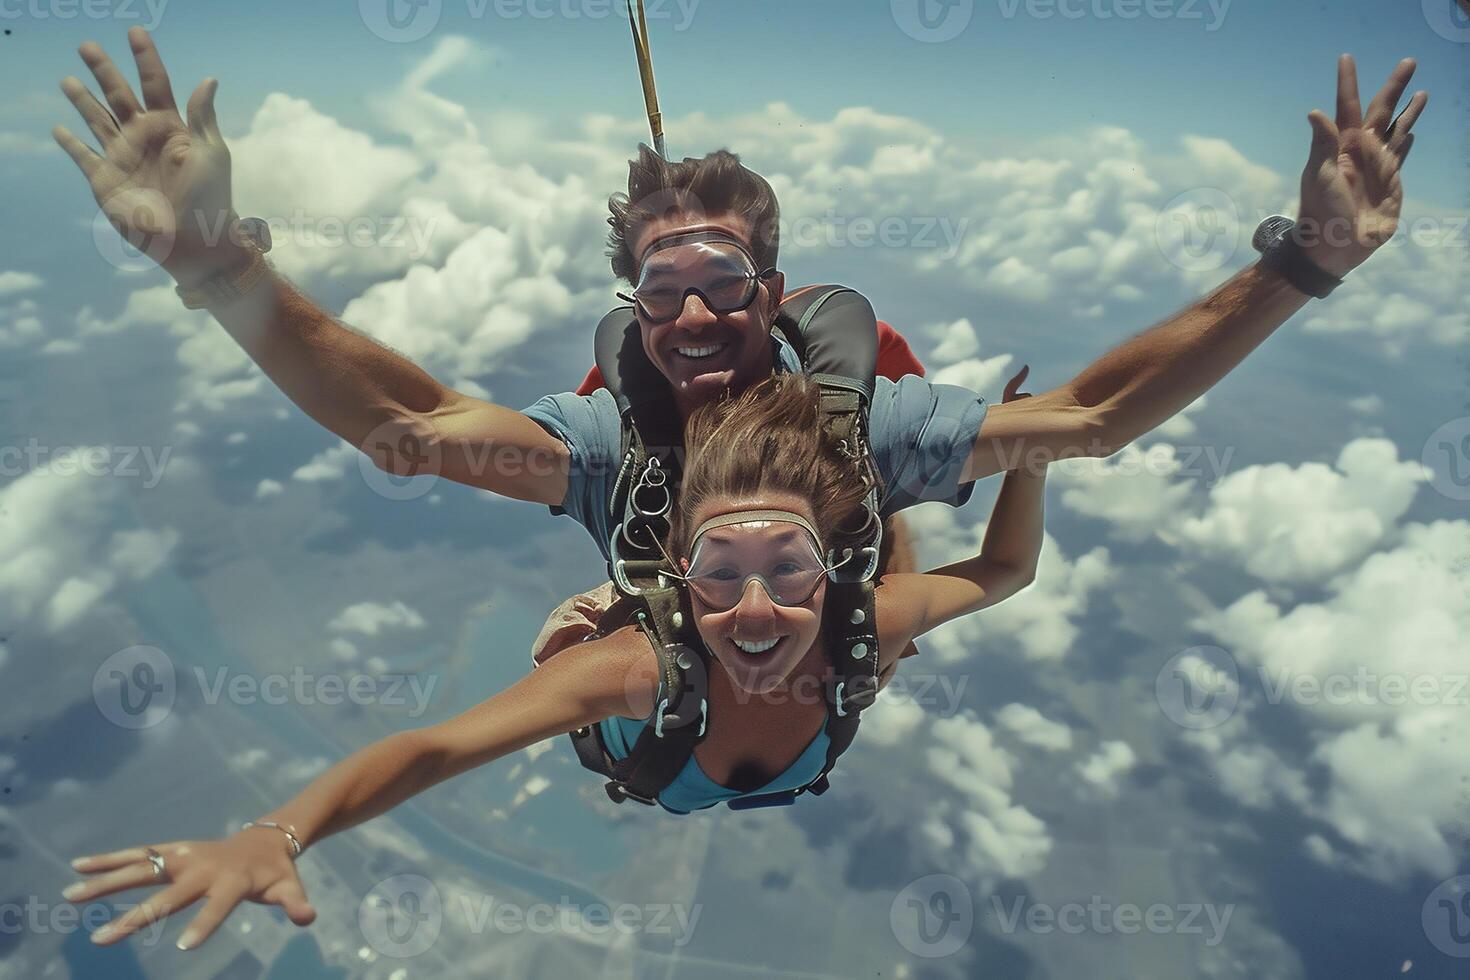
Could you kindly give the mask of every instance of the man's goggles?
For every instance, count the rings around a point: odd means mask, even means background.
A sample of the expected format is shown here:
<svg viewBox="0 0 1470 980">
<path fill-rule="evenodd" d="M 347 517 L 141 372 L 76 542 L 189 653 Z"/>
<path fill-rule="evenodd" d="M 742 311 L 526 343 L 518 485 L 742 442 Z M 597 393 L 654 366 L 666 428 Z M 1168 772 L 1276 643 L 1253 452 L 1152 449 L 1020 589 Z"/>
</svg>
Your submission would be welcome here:
<svg viewBox="0 0 1470 980">
<path fill-rule="evenodd" d="M 749 307 L 757 294 L 760 281 L 775 273 L 775 269 L 758 270 L 752 256 L 742 243 L 723 232 L 701 231 L 671 237 L 652 243 L 641 261 L 638 281 L 632 294 L 618 293 L 619 298 L 634 304 L 646 320 L 659 324 L 679 316 L 690 292 L 698 295 L 710 310 L 717 313 L 735 312 Z"/>
<path fill-rule="evenodd" d="M 703 603 L 718 612 L 728 611 L 739 604 L 751 579 L 758 580 L 774 604 L 790 607 L 799 606 L 810 600 L 825 576 L 837 581 L 851 580 L 838 572 L 860 563 L 850 548 L 840 560 L 830 564 L 823 559 L 823 548 L 814 527 L 800 515 L 775 509 L 732 513 L 711 519 L 696 529 L 688 571 L 679 576 Z M 872 571 L 860 568 L 848 573 L 856 577 Z M 724 532 L 711 536 L 716 529 Z"/>
</svg>

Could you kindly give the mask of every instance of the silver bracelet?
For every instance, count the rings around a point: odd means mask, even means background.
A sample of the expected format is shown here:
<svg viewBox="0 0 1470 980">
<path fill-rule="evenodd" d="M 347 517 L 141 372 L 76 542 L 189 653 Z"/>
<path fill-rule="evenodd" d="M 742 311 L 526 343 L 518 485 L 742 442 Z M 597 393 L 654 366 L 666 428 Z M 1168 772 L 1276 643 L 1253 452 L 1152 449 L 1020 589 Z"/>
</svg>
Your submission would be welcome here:
<svg viewBox="0 0 1470 980">
<path fill-rule="evenodd" d="M 272 821 L 247 821 L 242 825 L 241 830 L 257 827 L 264 827 L 277 829 L 286 834 L 293 850 L 293 856 L 299 856 L 302 851 L 302 846 L 294 831 Z"/>
</svg>

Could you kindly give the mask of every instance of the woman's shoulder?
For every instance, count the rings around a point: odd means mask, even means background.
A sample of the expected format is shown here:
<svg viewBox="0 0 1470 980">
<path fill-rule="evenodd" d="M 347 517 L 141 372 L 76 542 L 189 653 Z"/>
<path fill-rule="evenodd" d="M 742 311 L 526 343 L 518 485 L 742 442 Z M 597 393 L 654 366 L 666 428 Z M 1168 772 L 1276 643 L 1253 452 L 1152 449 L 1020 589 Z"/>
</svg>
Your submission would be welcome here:
<svg viewBox="0 0 1470 980">
<path fill-rule="evenodd" d="M 879 642 L 880 666 L 896 660 L 901 652 L 919 633 L 924 622 L 927 600 L 926 575 L 915 572 L 894 572 L 883 575 L 874 591 L 874 611 Z"/>
<path fill-rule="evenodd" d="M 607 717 L 615 715 L 632 718 L 644 718 L 652 714 L 661 683 L 658 658 L 647 635 L 629 624 L 600 637 L 592 638 L 563 650 L 544 665 L 561 664 L 573 668 L 583 675 L 590 695 Z"/>
</svg>

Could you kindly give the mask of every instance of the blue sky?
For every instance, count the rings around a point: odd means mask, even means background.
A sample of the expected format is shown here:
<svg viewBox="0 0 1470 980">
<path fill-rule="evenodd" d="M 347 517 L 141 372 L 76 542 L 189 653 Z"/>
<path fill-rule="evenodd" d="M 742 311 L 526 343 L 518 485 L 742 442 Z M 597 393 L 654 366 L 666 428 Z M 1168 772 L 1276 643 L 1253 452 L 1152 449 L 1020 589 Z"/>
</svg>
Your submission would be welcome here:
<svg viewBox="0 0 1470 980">
<path fill-rule="evenodd" d="M 242 910 L 183 967 L 168 942 L 95 950 L 73 929 L 48 925 L 0 935 L 0 980 L 64 957 L 75 975 L 213 976 L 238 954 L 243 974 L 388 977 L 394 972 L 739 976 L 752 966 L 780 975 L 1357 977 L 1451 977 L 1469 951 L 1448 910 L 1467 886 L 1464 637 L 1470 626 L 1470 378 L 1465 175 L 1470 24 L 1443 2 L 1154 4 L 1169 17 L 1102 17 L 1128 0 L 1081 4 L 956 3 L 964 28 L 943 42 L 912 36 L 912 2 L 705 2 L 651 7 L 650 30 L 672 155 L 729 147 L 773 182 L 783 204 L 787 282 L 845 281 L 906 335 L 934 378 L 994 398 L 1023 362 L 1034 392 L 1063 383 L 1113 345 L 1183 309 L 1246 266 L 1256 215 L 1293 210 L 1314 107 L 1332 112 L 1337 54 L 1356 55 L 1365 104 L 1400 57 L 1413 56 L 1431 100 L 1405 173 L 1404 229 L 1327 301 L 1313 301 L 1200 401 L 1104 464 L 1053 469 L 1040 575 L 1024 594 L 921 639 L 910 692 L 880 705 L 825 795 L 782 812 L 711 812 L 686 820 L 612 808 L 561 740 L 516 753 L 312 849 L 301 874 L 322 918 L 302 936 L 258 906 Z M 520 678 L 544 616 L 566 594 L 598 584 L 603 566 L 581 528 L 527 505 L 448 483 L 396 501 L 346 447 L 279 394 L 210 317 L 181 309 L 164 276 L 114 252 L 81 176 L 49 138 L 55 123 L 86 133 L 56 82 L 85 71 L 74 49 L 89 38 L 126 60 L 125 28 L 150 19 L 143 3 L 65 19 L 57 0 L 2 3 L 0 286 L 0 688 L 16 692 L 0 722 L 2 902 L 56 903 L 69 856 L 141 842 L 213 836 L 291 796 L 334 760 L 386 734 L 450 717 Z M 371 32 L 373 3 L 223 5 L 171 0 L 153 26 L 179 98 L 212 73 L 240 211 L 279 221 L 274 261 L 313 301 L 458 388 L 515 408 L 577 383 L 591 358 L 589 328 L 615 300 L 603 244 L 607 204 L 644 129 L 626 22 L 597 0 L 545 5 L 442 3 L 427 34 L 399 44 Z M 625 944 L 594 935 L 477 929 L 463 902 L 555 903 L 561 897 L 700 913 L 684 944 L 650 927 Z M 233 674 L 249 687 L 302 669 L 317 677 L 401 677 L 429 686 L 359 704 L 210 697 L 208 679 Z M 1114 906 L 1230 915 L 1220 931 L 1063 930 L 1005 925 L 1015 904 L 1053 913 L 1095 900 Z M 405 879 L 429 883 L 446 908 L 437 940 L 411 958 L 358 918 Z M 998 481 L 985 481 L 963 510 L 928 504 L 909 512 L 929 567 L 977 551 Z M 139 729 L 107 711 L 108 671 L 158 656 L 177 693 Z M 954 951 L 915 937 L 908 899 L 933 905 L 935 883 L 970 898 L 972 929 Z M 1226 714 L 1201 725 L 1169 699 L 1173 682 L 1224 695 Z M 675 872 L 648 874 L 654 829 L 677 837 Z M 368 245 L 323 242 L 330 222 L 365 221 Z M 1180 237 L 1213 229 L 1222 209 L 1235 221 L 1202 255 Z M 898 241 L 875 245 L 854 231 L 860 221 L 896 222 Z M 1390 705 L 1384 678 L 1420 682 L 1426 696 Z M 64 449 L 97 446 L 98 473 L 67 468 Z"/>
</svg>

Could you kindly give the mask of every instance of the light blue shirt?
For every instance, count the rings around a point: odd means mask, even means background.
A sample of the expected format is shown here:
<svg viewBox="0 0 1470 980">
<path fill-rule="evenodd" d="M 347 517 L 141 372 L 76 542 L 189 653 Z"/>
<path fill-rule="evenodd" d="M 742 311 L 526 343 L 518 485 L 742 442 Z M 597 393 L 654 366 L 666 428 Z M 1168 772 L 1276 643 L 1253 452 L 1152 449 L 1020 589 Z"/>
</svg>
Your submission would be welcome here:
<svg viewBox="0 0 1470 980">
<path fill-rule="evenodd" d="M 735 790 L 713 781 L 703 770 L 693 753 L 673 781 L 658 794 L 657 801 L 667 812 L 683 815 L 739 798 L 797 789 L 808 784 L 818 776 L 825 764 L 830 740 L 824 725 L 800 756 L 783 772 L 761 787 L 745 792 Z M 621 716 L 612 716 L 599 722 L 604 743 L 615 760 L 627 757 L 648 722 Z"/>
<path fill-rule="evenodd" d="M 974 484 L 959 482 L 988 407 L 984 399 L 966 388 L 930 382 L 916 375 L 906 375 L 896 382 L 883 377 L 877 378 L 869 415 L 869 439 L 876 466 L 885 483 L 884 518 L 919 502 L 939 500 L 959 507 L 969 500 Z M 608 513 L 620 458 L 620 419 L 614 396 L 605 388 L 585 396 L 569 392 L 544 396 L 522 412 L 567 444 L 571 457 L 568 489 L 562 504 L 550 508 L 553 514 L 567 514 L 587 528 L 606 559 L 614 522 Z M 801 371 L 800 359 L 793 348 L 779 334 L 773 334 L 773 368 L 778 372 Z"/>
</svg>

